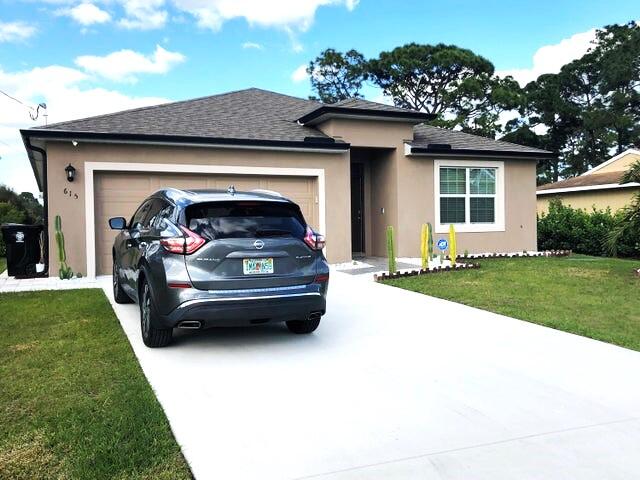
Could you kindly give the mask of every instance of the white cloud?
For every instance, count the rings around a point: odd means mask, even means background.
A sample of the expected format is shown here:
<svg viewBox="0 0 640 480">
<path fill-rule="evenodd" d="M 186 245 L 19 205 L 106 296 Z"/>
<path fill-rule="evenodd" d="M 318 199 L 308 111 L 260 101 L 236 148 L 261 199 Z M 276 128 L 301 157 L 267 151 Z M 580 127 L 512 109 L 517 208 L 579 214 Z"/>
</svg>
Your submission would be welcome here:
<svg viewBox="0 0 640 480">
<path fill-rule="evenodd" d="M 0 21 L 0 43 L 5 42 L 17 42 L 26 40 L 36 33 L 36 28 L 22 21 L 8 22 L 4 22 Z"/>
<path fill-rule="evenodd" d="M 596 29 L 592 29 L 588 31 L 575 34 L 568 38 L 562 40 L 556 44 L 543 46 L 537 50 L 533 56 L 531 68 L 502 70 L 495 72 L 501 76 L 505 76 L 510 75 L 523 86 L 532 81 L 536 80 L 540 75 L 548 73 L 558 73 L 562 66 L 576 59 L 580 58 L 586 53 L 589 48 L 593 46 L 592 42 L 595 38 Z"/>
<path fill-rule="evenodd" d="M 69 16 L 81 25 L 86 26 L 96 24 L 105 23 L 111 20 L 111 16 L 107 11 L 103 10 L 91 3 L 82 3 L 63 12 L 64 14 Z"/>
<path fill-rule="evenodd" d="M 24 71 L 3 71 L 0 67 L 0 88 L 29 105 L 35 105 L 41 102 L 46 102 L 49 123 L 74 119 L 156 104 L 163 103 L 168 99 L 153 97 L 131 97 L 115 90 L 92 87 L 88 85 L 92 78 L 85 73 L 73 68 L 52 65 Z M 0 96 L 0 182 L 9 185 L 17 191 L 38 191 L 18 129 L 32 127 L 43 123 L 44 117 L 40 117 L 37 122 L 30 121 L 28 109 L 4 96 Z"/>
<path fill-rule="evenodd" d="M 307 64 L 303 64 L 296 68 L 291 75 L 291 79 L 295 82 L 298 83 L 307 80 L 309 77 L 308 73 L 306 72 Z"/>
<path fill-rule="evenodd" d="M 173 66 L 184 61 L 185 57 L 181 53 L 168 51 L 157 44 L 154 54 L 148 56 L 131 50 L 122 50 L 111 53 L 105 56 L 98 56 L 88 55 L 77 57 L 74 62 L 86 71 L 114 81 L 134 83 L 137 79 L 136 74 L 144 73 L 161 74 L 167 73 Z"/>
<path fill-rule="evenodd" d="M 242 48 L 245 49 L 253 49 L 262 50 L 264 49 L 263 45 L 259 44 L 260 43 L 251 42 L 247 41 L 242 44 Z"/>
<path fill-rule="evenodd" d="M 125 10 L 126 16 L 118 22 L 123 27 L 129 29 L 136 29 L 145 30 L 161 28 L 165 25 L 168 17 L 167 11 L 163 8 L 165 4 L 164 0 L 120 0 Z"/>
<path fill-rule="evenodd" d="M 262 0 L 172 0 L 176 7 L 193 15 L 201 27 L 208 28 L 215 31 L 219 30 L 225 21 L 237 18 L 243 18 L 251 25 L 266 27 L 288 28 L 299 31 L 305 31 L 312 25 L 316 10 L 321 6 L 330 5 L 344 5 L 348 10 L 353 10 L 357 4 L 358 0 L 280 0 L 275 2 Z"/>
</svg>

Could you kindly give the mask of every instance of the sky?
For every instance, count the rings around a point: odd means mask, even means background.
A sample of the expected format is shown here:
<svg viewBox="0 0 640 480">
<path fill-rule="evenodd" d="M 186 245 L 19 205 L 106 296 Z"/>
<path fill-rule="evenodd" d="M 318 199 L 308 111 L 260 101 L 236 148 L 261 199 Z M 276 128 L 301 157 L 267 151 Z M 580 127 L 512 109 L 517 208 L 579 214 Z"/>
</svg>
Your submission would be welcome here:
<svg viewBox="0 0 640 480">
<path fill-rule="evenodd" d="M 543 73 L 557 72 L 562 65 L 584 54 L 599 27 L 640 18 L 638 0 L 329 0 L 0 0 L 0 182 L 20 191 L 38 192 L 18 130 L 43 124 L 43 115 L 33 122 L 30 117 L 38 103 L 46 103 L 48 123 L 252 87 L 257 87 L 302 97 L 312 94 L 304 67 L 326 47 L 344 51 L 355 47 L 368 58 L 409 42 L 453 44 L 470 49 L 492 61 L 500 75 L 511 75 L 523 84 Z M 364 89 L 367 99 L 388 102 L 373 86 Z"/>
</svg>

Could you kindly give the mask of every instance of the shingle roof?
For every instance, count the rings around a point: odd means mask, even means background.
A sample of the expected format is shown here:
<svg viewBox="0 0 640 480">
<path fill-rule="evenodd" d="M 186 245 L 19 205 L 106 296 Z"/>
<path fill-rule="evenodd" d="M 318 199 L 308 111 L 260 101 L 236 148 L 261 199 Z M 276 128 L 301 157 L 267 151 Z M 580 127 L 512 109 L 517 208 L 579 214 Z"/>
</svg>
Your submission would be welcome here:
<svg viewBox="0 0 640 480">
<path fill-rule="evenodd" d="M 439 153 L 447 153 L 441 147 L 449 145 L 452 150 L 481 152 L 504 154 L 521 154 L 533 156 L 553 156 L 552 152 L 539 149 L 488 138 L 457 131 L 445 129 L 424 124 L 414 126 L 414 139 L 410 144 L 413 150 L 428 152 L 431 148 Z"/>
<path fill-rule="evenodd" d="M 329 145 L 334 140 L 310 124 L 304 124 L 306 119 L 320 121 L 323 116 L 352 114 L 420 122 L 430 118 L 428 114 L 356 98 L 344 100 L 330 105 L 255 88 L 250 88 L 233 92 L 164 104 L 58 123 L 22 131 L 24 136 L 35 136 L 35 131 L 48 138 L 81 133 L 90 138 L 119 136 L 125 138 L 144 136 L 151 137 L 172 137 L 179 142 L 187 142 L 199 140 L 213 141 L 260 142 L 303 142 L 311 146 L 323 143 L 328 148 L 343 148 L 339 142 Z M 410 143 L 413 149 L 420 149 L 427 153 L 433 144 L 450 145 L 451 153 L 462 151 L 522 155 L 536 157 L 552 154 L 546 151 L 421 124 L 414 127 L 414 139 Z"/>
<path fill-rule="evenodd" d="M 50 130 L 119 134 L 165 135 L 264 140 L 304 141 L 305 137 L 330 138 L 317 129 L 303 126 L 297 123 L 298 118 L 309 111 L 321 105 L 320 103 L 255 88 L 189 100 L 130 110 L 104 115 L 52 124 L 44 128 Z"/>
<path fill-rule="evenodd" d="M 611 184 L 619 184 L 624 173 L 624 171 L 615 171 L 617 172 L 595 173 L 588 175 L 584 175 L 573 177 L 560 181 L 543 185 L 537 188 L 538 191 L 543 191 L 568 188 L 586 187 Z"/>
<path fill-rule="evenodd" d="M 408 113 L 410 112 L 415 113 L 415 111 L 398 107 L 391 105 L 374 102 L 358 98 L 350 98 L 330 104 L 331 106 L 348 108 L 372 110 L 384 111 L 389 112 Z"/>
</svg>

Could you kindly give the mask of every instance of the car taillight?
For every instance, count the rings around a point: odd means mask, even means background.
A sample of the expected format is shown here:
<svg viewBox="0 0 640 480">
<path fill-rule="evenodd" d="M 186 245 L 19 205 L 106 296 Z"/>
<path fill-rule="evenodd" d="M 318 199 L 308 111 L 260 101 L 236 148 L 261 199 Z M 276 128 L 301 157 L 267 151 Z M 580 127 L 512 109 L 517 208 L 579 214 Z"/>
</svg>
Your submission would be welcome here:
<svg viewBox="0 0 640 480">
<path fill-rule="evenodd" d="M 206 243 L 206 240 L 194 232 L 181 225 L 180 229 L 185 233 L 186 237 L 175 237 L 165 238 L 160 240 L 161 245 L 169 252 L 179 254 L 190 254 L 195 252 Z"/>
<path fill-rule="evenodd" d="M 314 279 L 314 283 L 325 283 L 329 281 L 329 275 L 328 273 L 326 274 L 317 274 Z"/>
<path fill-rule="evenodd" d="M 326 246 L 325 238 L 323 235 L 316 233 L 309 227 L 307 227 L 304 239 L 304 242 L 313 250 L 321 250 Z"/>
</svg>

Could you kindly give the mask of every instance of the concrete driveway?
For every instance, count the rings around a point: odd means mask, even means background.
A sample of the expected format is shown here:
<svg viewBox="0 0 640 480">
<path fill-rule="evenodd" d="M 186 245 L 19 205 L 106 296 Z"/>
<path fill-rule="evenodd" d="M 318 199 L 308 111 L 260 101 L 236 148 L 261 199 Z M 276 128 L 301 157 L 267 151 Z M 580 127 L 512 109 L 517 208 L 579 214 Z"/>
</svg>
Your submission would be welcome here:
<svg viewBox="0 0 640 480">
<path fill-rule="evenodd" d="M 328 312 L 315 335 L 293 336 L 282 325 L 181 333 L 169 349 L 147 350 L 141 342 L 137 306 L 113 304 L 115 310 L 197 479 L 288 479 L 303 478 L 340 479 L 619 479 L 640 478 L 640 353 L 452 303 L 374 283 L 366 278 L 332 273 Z M 107 294 L 112 301 L 110 285 L 103 279 Z"/>
</svg>

